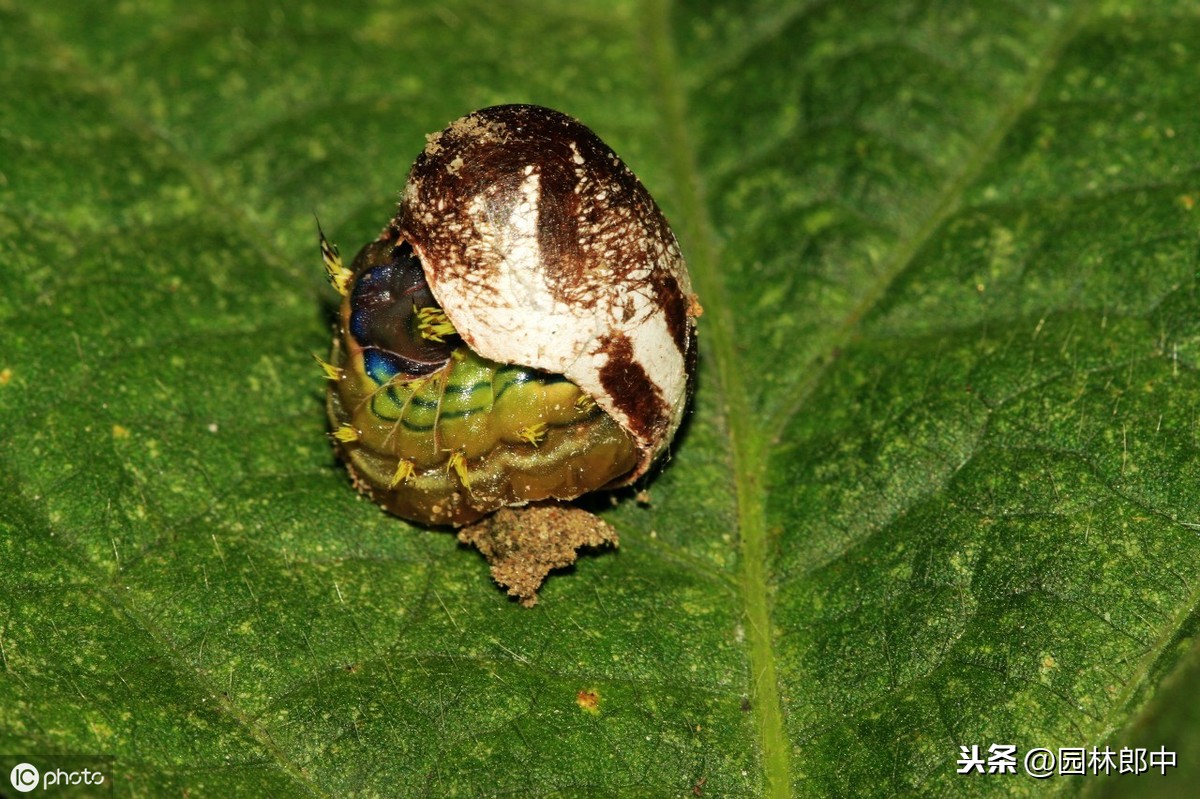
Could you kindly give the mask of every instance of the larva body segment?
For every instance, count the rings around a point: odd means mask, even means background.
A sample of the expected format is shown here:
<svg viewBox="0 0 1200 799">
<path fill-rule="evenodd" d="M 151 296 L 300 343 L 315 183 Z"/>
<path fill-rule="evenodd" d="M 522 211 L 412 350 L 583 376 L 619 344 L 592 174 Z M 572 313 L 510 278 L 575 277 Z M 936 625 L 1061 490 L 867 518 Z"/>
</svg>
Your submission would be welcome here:
<svg viewBox="0 0 1200 799">
<path fill-rule="evenodd" d="M 397 515 L 424 523 L 462 525 L 500 507 L 551 498 L 567 500 L 596 489 L 627 484 L 643 474 L 663 451 L 683 417 L 696 362 L 694 299 L 680 250 L 663 216 L 640 182 L 590 130 L 568 116 L 538 106 L 501 106 L 474 112 L 429 139 L 410 174 L 397 215 L 347 270 L 322 237 L 322 249 L 332 282 L 344 295 L 331 360 L 328 408 L 336 444 L 361 490 Z"/>
</svg>

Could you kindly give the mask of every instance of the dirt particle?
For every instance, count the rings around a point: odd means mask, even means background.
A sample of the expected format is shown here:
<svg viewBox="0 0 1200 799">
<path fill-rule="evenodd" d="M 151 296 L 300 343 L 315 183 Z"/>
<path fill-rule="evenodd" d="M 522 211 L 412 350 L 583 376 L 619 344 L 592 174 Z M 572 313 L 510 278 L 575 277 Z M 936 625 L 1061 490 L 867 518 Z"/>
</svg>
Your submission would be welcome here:
<svg viewBox="0 0 1200 799">
<path fill-rule="evenodd" d="M 577 550 L 583 547 L 619 546 L 618 534 L 608 524 L 587 511 L 560 503 L 540 503 L 516 508 L 505 508 L 459 531 L 458 541 L 477 547 L 488 562 L 493 578 L 525 607 L 532 607 L 538 602 L 537 591 L 550 571 L 575 563 Z"/>
<path fill-rule="evenodd" d="M 507 137 L 508 127 L 504 122 L 493 120 L 481 115 L 477 112 L 457 120 L 450 125 L 445 132 L 451 136 L 470 143 L 475 142 L 504 142 Z"/>
</svg>

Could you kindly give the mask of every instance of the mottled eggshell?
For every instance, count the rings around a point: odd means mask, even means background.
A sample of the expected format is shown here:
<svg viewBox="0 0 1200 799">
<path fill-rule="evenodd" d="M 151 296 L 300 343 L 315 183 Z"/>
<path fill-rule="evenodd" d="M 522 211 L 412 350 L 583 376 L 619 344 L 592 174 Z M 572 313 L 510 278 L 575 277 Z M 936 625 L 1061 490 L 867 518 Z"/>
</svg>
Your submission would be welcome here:
<svg viewBox="0 0 1200 799">
<path fill-rule="evenodd" d="M 620 482 L 629 483 L 645 472 L 666 447 L 684 415 L 696 360 L 696 343 L 689 275 L 675 237 L 656 203 L 633 173 L 591 130 L 567 115 L 536 105 L 508 105 L 481 109 L 454 122 L 442 132 L 431 136 L 412 168 L 398 212 L 389 229 L 392 238 L 410 242 L 425 271 L 433 295 L 468 346 L 486 358 L 561 374 L 583 389 L 635 439 L 639 464 Z"/>
</svg>

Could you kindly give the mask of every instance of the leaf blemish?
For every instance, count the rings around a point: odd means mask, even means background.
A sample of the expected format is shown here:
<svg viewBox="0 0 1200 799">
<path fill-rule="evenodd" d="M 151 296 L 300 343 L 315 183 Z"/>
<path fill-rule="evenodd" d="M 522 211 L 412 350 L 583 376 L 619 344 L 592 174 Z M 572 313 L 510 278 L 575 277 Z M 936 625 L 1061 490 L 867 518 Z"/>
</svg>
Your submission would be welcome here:
<svg viewBox="0 0 1200 799">
<path fill-rule="evenodd" d="M 600 693 L 595 689 L 582 689 L 577 693 L 576 702 L 583 711 L 594 715 L 599 715 Z"/>
</svg>

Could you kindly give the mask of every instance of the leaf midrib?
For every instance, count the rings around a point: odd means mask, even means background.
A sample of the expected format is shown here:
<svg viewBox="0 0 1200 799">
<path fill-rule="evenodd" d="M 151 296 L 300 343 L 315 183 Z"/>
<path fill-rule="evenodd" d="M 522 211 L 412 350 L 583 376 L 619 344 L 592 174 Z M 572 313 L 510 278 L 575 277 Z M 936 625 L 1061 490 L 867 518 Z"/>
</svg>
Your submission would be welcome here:
<svg viewBox="0 0 1200 799">
<path fill-rule="evenodd" d="M 716 269 L 718 258 L 713 225 L 708 215 L 694 150 L 688 134 L 686 102 L 671 38 L 669 0 L 650 0 L 644 8 L 644 34 L 649 40 L 651 79 L 666 132 L 671 171 L 681 211 L 682 228 L 690 234 L 691 251 L 688 258 L 694 283 L 716 323 L 707 326 L 715 352 L 719 382 L 726 402 L 726 427 L 729 437 L 737 506 L 741 574 L 740 579 L 750 663 L 752 708 L 759 732 L 767 796 L 783 799 L 791 796 L 789 749 L 785 736 L 770 626 L 763 479 L 763 442 L 751 424 L 751 404 L 745 384 L 738 379 L 732 315 L 722 281 Z"/>
<path fill-rule="evenodd" d="M 784 726 L 782 701 L 777 680 L 771 617 L 768 532 L 765 519 L 767 464 L 772 430 L 780 430 L 802 410 L 836 359 L 832 355 L 849 342 L 862 321 L 883 298 L 891 285 L 909 269 L 926 243 L 960 207 L 967 190 L 991 163 L 1002 142 L 1038 97 L 1045 81 L 1094 10 L 1090 4 L 1080 3 L 1063 20 L 1032 66 L 1023 86 L 997 115 L 989 130 L 955 173 L 937 190 L 929 211 L 909 235 L 898 240 L 884 269 L 843 317 L 814 349 L 816 355 L 795 373 L 803 377 L 781 391 L 795 400 L 778 407 L 761 427 L 754 424 L 752 397 L 739 369 L 734 332 L 737 328 L 726 288 L 717 267 L 720 261 L 715 228 L 709 214 L 695 150 L 688 135 L 686 88 L 681 81 L 670 32 L 670 0 L 648 0 L 644 33 L 649 39 L 651 76 L 669 145 L 670 166 L 681 211 L 681 228 L 689 234 L 689 263 L 694 282 L 714 321 L 706 326 L 725 403 L 725 427 L 729 434 L 741 553 L 741 589 L 746 621 L 754 712 L 762 748 L 765 794 L 776 799 L 792 797 L 790 750 Z"/>
</svg>

